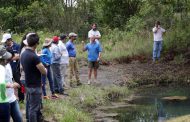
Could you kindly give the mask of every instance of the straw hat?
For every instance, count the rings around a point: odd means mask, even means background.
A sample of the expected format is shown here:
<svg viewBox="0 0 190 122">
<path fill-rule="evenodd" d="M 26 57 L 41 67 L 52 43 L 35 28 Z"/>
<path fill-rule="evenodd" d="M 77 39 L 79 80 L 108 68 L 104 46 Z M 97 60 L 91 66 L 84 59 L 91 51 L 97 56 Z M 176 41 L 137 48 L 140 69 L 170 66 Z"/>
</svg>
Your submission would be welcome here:
<svg viewBox="0 0 190 122">
<path fill-rule="evenodd" d="M 44 47 L 46 47 L 50 45 L 51 45 L 52 41 L 50 38 L 46 38 L 44 43 L 43 44 Z"/>
<path fill-rule="evenodd" d="M 8 52 L 4 46 L 2 45 L 0 45 L 0 59 L 5 59 L 6 60 L 11 58 L 12 56 L 12 54 Z"/>
</svg>

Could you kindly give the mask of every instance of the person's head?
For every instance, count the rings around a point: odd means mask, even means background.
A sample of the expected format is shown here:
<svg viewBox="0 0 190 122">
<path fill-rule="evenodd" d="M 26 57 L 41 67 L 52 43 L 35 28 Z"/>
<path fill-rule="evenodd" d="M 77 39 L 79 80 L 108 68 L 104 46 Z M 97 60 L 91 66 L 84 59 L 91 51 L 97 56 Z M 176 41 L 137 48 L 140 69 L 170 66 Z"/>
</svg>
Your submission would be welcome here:
<svg viewBox="0 0 190 122">
<path fill-rule="evenodd" d="M 64 43 L 67 38 L 68 37 L 64 34 L 61 34 L 60 36 L 60 40 Z"/>
<path fill-rule="evenodd" d="M 160 26 L 161 22 L 160 24 L 160 21 L 156 21 L 155 24 L 156 27 Z"/>
<path fill-rule="evenodd" d="M 94 31 L 97 30 L 97 24 L 95 23 L 94 22 L 91 26 L 91 27 Z"/>
<path fill-rule="evenodd" d="M 50 48 L 52 43 L 52 39 L 50 38 L 46 38 L 44 43 L 43 44 L 43 48 Z"/>
<path fill-rule="evenodd" d="M 20 45 L 20 54 L 22 49 L 22 48 L 28 46 L 28 41 L 27 43 L 26 37 L 28 34 L 27 32 L 22 38 Z"/>
<path fill-rule="evenodd" d="M 7 64 L 12 57 L 12 54 L 8 52 L 4 46 L 2 45 L 0 45 L 0 64 L 4 66 Z"/>
<path fill-rule="evenodd" d="M 1 42 L 5 44 L 7 46 L 12 46 L 13 43 L 11 35 L 12 34 L 6 33 L 4 35 L 3 33 L 2 41 Z"/>
<path fill-rule="evenodd" d="M 77 36 L 78 35 L 72 32 L 70 33 L 69 34 L 69 39 L 72 41 L 76 40 Z"/>
<path fill-rule="evenodd" d="M 52 40 L 54 41 L 51 41 L 55 44 L 58 44 L 59 40 L 59 37 L 57 36 L 53 36 Z"/>
<path fill-rule="evenodd" d="M 32 48 L 36 49 L 36 48 L 39 44 L 39 39 L 40 39 L 38 35 L 39 34 L 33 33 L 28 33 L 26 36 L 26 40 L 28 44 L 28 47 L 32 47 Z"/>
</svg>

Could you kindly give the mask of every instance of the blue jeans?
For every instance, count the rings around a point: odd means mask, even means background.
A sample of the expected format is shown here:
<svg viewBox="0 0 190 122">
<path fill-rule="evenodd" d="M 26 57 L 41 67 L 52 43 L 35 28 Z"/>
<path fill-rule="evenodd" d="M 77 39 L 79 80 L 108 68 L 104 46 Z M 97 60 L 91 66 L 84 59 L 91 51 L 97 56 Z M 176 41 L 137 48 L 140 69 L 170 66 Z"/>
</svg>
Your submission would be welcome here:
<svg viewBox="0 0 190 122">
<path fill-rule="evenodd" d="M 7 103 L 0 103 L 0 122 L 10 122 L 10 105 L 7 101 Z"/>
<path fill-rule="evenodd" d="M 42 118 L 41 107 L 42 109 L 42 96 L 41 98 L 42 92 L 41 87 L 31 88 L 27 87 L 26 90 L 26 95 L 27 93 L 26 100 L 27 104 L 26 108 L 27 106 L 26 111 L 27 115 L 26 116 L 27 122 L 41 122 Z"/>
<path fill-rule="evenodd" d="M 160 58 L 160 54 L 162 49 L 162 41 L 154 41 L 153 48 L 153 61 L 155 61 L 155 60 Z"/>
<path fill-rule="evenodd" d="M 50 66 L 46 66 L 47 72 L 47 76 L 49 83 L 50 89 L 52 94 L 54 94 L 55 90 L 54 92 L 54 83 L 52 77 L 52 72 Z M 46 75 L 42 75 L 42 91 L 44 96 L 46 96 L 46 87 L 45 89 L 46 83 Z"/>
<path fill-rule="evenodd" d="M 10 103 L 10 110 L 11 116 L 14 122 L 22 122 L 22 115 L 20 110 L 19 105 L 17 100 L 13 101 L 15 102 Z"/>
<path fill-rule="evenodd" d="M 54 88 L 54 90 L 60 92 L 60 93 L 64 91 L 63 87 L 63 83 L 61 75 L 61 70 L 60 72 L 61 68 L 60 70 L 60 64 L 57 64 L 55 63 L 51 65 L 53 74 Z"/>
</svg>

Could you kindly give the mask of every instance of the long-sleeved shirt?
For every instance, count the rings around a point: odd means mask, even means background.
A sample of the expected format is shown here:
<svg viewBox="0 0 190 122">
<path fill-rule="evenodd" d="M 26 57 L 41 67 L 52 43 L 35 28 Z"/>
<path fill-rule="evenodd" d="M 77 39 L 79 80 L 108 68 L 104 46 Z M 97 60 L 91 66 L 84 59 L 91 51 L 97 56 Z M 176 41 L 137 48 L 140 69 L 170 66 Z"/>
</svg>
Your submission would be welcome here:
<svg viewBox="0 0 190 122">
<path fill-rule="evenodd" d="M 69 55 L 67 49 L 65 45 L 62 41 L 61 42 L 60 40 L 58 45 L 62 54 L 61 60 L 61 64 L 69 64 Z"/>
<path fill-rule="evenodd" d="M 52 64 L 56 63 L 59 64 L 60 64 L 61 59 L 62 55 L 60 50 L 57 44 L 52 44 L 51 48 L 50 48 L 52 55 Z"/>
<path fill-rule="evenodd" d="M 45 65 L 51 65 L 52 63 L 52 54 L 50 50 L 51 49 L 45 48 L 43 49 L 42 50 L 41 62 Z"/>
</svg>

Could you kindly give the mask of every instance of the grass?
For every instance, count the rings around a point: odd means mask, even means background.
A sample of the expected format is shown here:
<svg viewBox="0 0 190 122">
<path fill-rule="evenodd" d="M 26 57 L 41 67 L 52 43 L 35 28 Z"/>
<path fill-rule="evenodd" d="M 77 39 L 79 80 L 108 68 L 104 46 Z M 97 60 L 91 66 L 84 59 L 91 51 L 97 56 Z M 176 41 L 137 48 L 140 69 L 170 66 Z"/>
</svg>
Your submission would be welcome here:
<svg viewBox="0 0 190 122">
<path fill-rule="evenodd" d="M 69 92 L 70 96 L 77 106 L 77 104 L 80 104 L 81 107 L 87 108 L 91 107 L 90 108 L 98 107 L 97 106 L 106 104 L 111 101 L 114 100 L 118 99 L 125 96 L 129 94 L 129 91 L 127 87 L 122 87 L 114 85 L 110 85 L 112 86 L 99 87 L 93 86 L 84 86 L 70 90 Z"/>
<path fill-rule="evenodd" d="M 76 88 L 70 89 L 68 90 L 69 96 L 69 97 L 62 98 L 58 100 L 43 100 L 43 114 L 46 120 L 54 122 L 54 121 L 63 122 L 90 122 L 94 121 L 92 114 L 91 116 L 91 111 L 97 107 L 103 105 L 107 105 L 111 101 L 121 98 L 129 94 L 129 91 L 127 87 L 122 87 L 114 85 L 102 87 L 103 86 L 93 86 L 83 85 L 83 86 Z M 20 104 L 20 107 L 22 110 L 25 109 L 25 104 Z"/>
<path fill-rule="evenodd" d="M 46 118 L 50 118 L 47 120 L 49 120 L 53 119 L 54 121 L 65 122 L 91 122 L 93 121 L 91 116 L 90 114 L 85 112 L 81 109 L 77 108 L 71 104 L 70 100 L 64 99 L 59 99 L 61 100 L 48 101 L 44 101 L 43 106 L 44 104 L 44 110 L 43 108 L 44 115 Z"/>
</svg>

